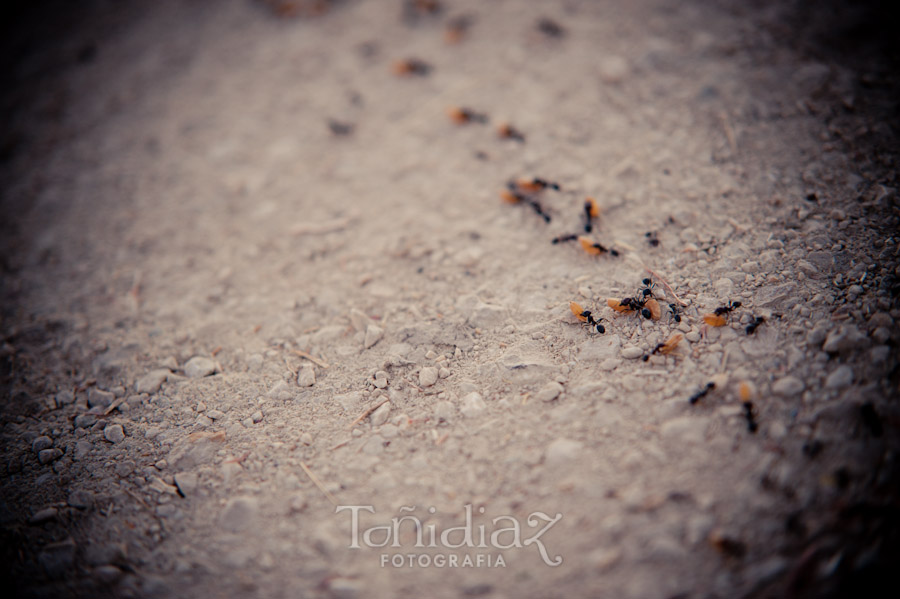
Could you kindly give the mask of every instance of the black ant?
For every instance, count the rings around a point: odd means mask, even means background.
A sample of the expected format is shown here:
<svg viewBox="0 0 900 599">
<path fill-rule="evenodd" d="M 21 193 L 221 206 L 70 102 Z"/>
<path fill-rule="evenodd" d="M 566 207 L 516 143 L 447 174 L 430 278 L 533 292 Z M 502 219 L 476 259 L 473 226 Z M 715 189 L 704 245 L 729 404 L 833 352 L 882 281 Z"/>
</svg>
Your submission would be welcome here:
<svg viewBox="0 0 900 599">
<path fill-rule="evenodd" d="M 567 235 L 563 235 L 556 237 L 552 240 L 552 244 L 556 244 L 573 241 L 578 239 L 578 235 L 572 234 Z"/>
<path fill-rule="evenodd" d="M 689 398 L 689 403 L 692 405 L 696 404 L 697 402 L 715 388 L 715 382 L 708 382 L 704 387 L 694 394 Z"/>
<path fill-rule="evenodd" d="M 596 256 L 607 253 L 615 257 L 620 255 L 619 251 L 613 248 L 608 248 L 602 244 L 594 241 L 590 238 L 586 236 L 578 236 L 577 238 L 583 250 L 590 255 Z"/>
<path fill-rule="evenodd" d="M 600 209 L 595 199 L 590 197 L 585 200 L 584 206 L 585 222 L 584 229 L 586 233 L 591 233 L 593 226 L 592 220 L 600 215 Z"/>
<path fill-rule="evenodd" d="M 730 301 L 727 305 L 719 307 L 714 310 L 714 314 L 717 316 L 721 316 L 725 314 L 729 313 L 738 308 L 743 304 L 739 301 Z"/>
<path fill-rule="evenodd" d="M 590 327 L 595 328 L 598 333 L 603 334 L 605 333 L 605 327 L 599 322 L 603 320 L 602 318 L 594 319 L 590 310 L 584 310 L 581 305 L 573 301 L 570 304 L 570 309 L 577 319 L 584 323 L 587 323 Z"/>
<path fill-rule="evenodd" d="M 549 188 L 559 192 L 561 189 L 560 185 L 554 182 L 550 182 L 540 178 L 534 178 L 530 181 L 522 180 L 516 183 L 519 189 L 529 192 L 534 192 Z"/>
<path fill-rule="evenodd" d="M 453 107 L 448 110 L 448 115 L 452 120 L 458 124 L 473 123 L 479 123 L 483 124 L 488 122 L 488 116 L 465 107 Z"/>
<path fill-rule="evenodd" d="M 602 318 L 596 319 L 595 320 L 591 314 L 591 311 L 582 311 L 582 315 L 586 318 L 589 325 L 595 328 L 598 333 L 603 334 L 605 333 L 605 327 L 599 322 L 603 320 Z"/>
<path fill-rule="evenodd" d="M 560 38 L 565 35 L 565 30 L 557 23 L 547 18 L 543 18 L 538 21 L 537 27 L 540 32 L 549 37 Z"/>
<path fill-rule="evenodd" d="M 657 232 L 648 232 L 644 234 L 646 239 L 647 237 L 648 242 L 651 247 L 658 247 L 660 243 L 657 237 Z"/>
<path fill-rule="evenodd" d="M 518 185 L 514 182 L 510 182 L 506 185 L 508 189 L 503 191 L 501 195 L 506 202 L 514 204 L 521 203 L 525 203 L 531 207 L 537 214 L 543 218 L 545 222 L 550 223 L 551 219 L 550 215 L 546 213 L 540 203 L 531 196 L 519 191 L 522 186 Z"/>
<path fill-rule="evenodd" d="M 501 123 L 497 128 L 497 135 L 503 139 L 511 139 L 523 143 L 525 142 L 525 135 L 508 123 Z"/>
<path fill-rule="evenodd" d="M 653 297 L 653 288 L 657 285 L 649 278 L 644 278 L 642 281 L 644 288 L 640 290 L 642 294 L 645 298 Z"/>
<path fill-rule="evenodd" d="M 750 335 L 754 334 L 757 328 L 765 321 L 765 317 L 759 316 L 754 319 L 746 328 L 746 334 Z"/>
<path fill-rule="evenodd" d="M 675 304 L 669 304 L 669 309 L 673 319 L 675 322 L 680 323 L 682 319 L 677 307 Z"/>
<path fill-rule="evenodd" d="M 340 136 L 344 136 L 352 134 L 354 130 L 354 125 L 347 123 L 342 122 L 332 119 L 328 119 L 328 126 L 333 135 Z"/>
<path fill-rule="evenodd" d="M 635 295 L 637 296 L 624 298 L 618 303 L 628 310 L 639 311 L 644 318 L 648 320 L 652 318 L 652 314 L 649 308 L 645 307 L 645 304 L 648 298 L 641 294 Z"/>
<path fill-rule="evenodd" d="M 429 64 L 421 60 L 414 58 L 394 62 L 393 69 L 395 75 L 404 77 L 413 76 L 426 76 L 431 72 L 432 68 Z"/>
<path fill-rule="evenodd" d="M 756 433 L 758 429 L 758 424 L 755 419 L 753 403 L 749 401 L 742 402 L 744 414 L 747 424 L 748 431 L 752 433 Z"/>
</svg>

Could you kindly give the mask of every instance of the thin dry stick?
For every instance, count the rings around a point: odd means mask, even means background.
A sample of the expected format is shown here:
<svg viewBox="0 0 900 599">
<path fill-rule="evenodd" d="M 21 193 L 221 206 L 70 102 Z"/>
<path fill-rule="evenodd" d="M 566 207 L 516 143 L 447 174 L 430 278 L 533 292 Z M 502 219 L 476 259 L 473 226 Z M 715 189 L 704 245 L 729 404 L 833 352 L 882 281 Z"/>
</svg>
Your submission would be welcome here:
<svg viewBox="0 0 900 599">
<path fill-rule="evenodd" d="M 661 276 L 650 269 L 645 267 L 645 271 L 655 278 L 661 282 L 676 301 L 680 305 L 685 307 L 689 304 L 680 299 L 670 286 Z"/>
<path fill-rule="evenodd" d="M 308 360 L 318 365 L 323 368 L 329 368 L 329 364 L 320 359 L 317 358 L 308 353 L 301 350 L 291 350 L 294 354 L 300 357 Z"/>
<path fill-rule="evenodd" d="M 375 405 L 369 408 L 365 411 L 355 420 L 351 424 L 348 428 L 351 429 L 357 424 L 365 419 L 381 406 L 389 401 L 389 399 L 385 399 Z"/>
<path fill-rule="evenodd" d="M 726 112 L 722 111 L 720 113 L 720 117 L 732 154 L 735 155 L 738 153 L 737 141 Z"/>
<path fill-rule="evenodd" d="M 333 505 L 338 506 L 337 502 L 333 495 L 327 490 L 304 462 L 300 462 L 301 467 L 309 477 L 312 481 Z"/>
</svg>

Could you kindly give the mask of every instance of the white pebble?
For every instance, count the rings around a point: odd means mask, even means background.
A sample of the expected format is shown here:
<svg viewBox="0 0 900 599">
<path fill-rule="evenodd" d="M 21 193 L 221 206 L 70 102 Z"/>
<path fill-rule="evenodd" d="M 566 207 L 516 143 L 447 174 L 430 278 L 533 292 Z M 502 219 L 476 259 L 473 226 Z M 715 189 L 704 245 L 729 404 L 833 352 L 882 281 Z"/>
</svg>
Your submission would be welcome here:
<svg viewBox="0 0 900 599">
<path fill-rule="evenodd" d="M 438 369 L 434 367 L 423 367 L 419 374 L 419 384 L 423 387 L 428 387 L 432 386 L 437 382 L 439 374 Z"/>
<path fill-rule="evenodd" d="M 636 359 L 640 357 L 644 354 L 644 351 L 640 348 L 636 346 L 626 346 L 621 350 L 620 354 L 622 358 L 629 359 Z"/>
<path fill-rule="evenodd" d="M 364 347 L 368 349 L 372 347 L 382 339 L 384 335 L 384 330 L 373 324 L 369 324 L 366 330 L 364 343 Z"/>
<path fill-rule="evenodd" d="M 112 443 L 119 443 L 125 439 L 125 433 L 121 424 L 112 424 L 104 428 L 104 438 Z"/>
<path fill-rule="evenodd" d="M 487 407 L 481 395 L 477 392 L 472 392 L 462 398 L 460 406 L 460 411 L 464 417 L 474 417 L 479 415 L 486 410 Z"/>
<path fill-rule="evenodd" d="M 298 373 L 297 382 L 300 387 L 310 387 L 314 385 L 316 381 L 315 370 L 311 364 L 303 364 Z"/>
<path fill-rule="evenodd" d="M 557 382 L 550 382 L 536 392 L 535 399 L 539 401 L 548 402 L 557 398 L 563 390 L 563 386 Z"/>
</svg>

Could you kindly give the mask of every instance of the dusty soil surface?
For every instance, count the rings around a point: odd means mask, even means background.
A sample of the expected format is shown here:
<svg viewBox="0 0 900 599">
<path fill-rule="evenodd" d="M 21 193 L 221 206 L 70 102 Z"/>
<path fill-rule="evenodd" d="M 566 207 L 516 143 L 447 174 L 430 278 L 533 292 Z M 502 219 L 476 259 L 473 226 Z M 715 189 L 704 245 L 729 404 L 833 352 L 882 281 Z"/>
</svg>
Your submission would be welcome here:
<svg viewBox="0 0 900 599">
<path fill-rule="evenodd" d="M 896 74 L 870 8 L 807 8 L 801 2 L 446 2 L 440 12 L 373 0 L 315 3 L 235 1 L 48 4 L 20 13 L 5 37 L 2 157 L 2 524 L 4 585 L 19 596 L 224 597 L 605 597 L 872 596 L 898 550 L 897 445 L 898 238 Z M 610 310 L 606 299 L 634 296 L 648 277 L 662 313 L 658 320 Z M 590 238 L 611 251 L 591 256 L 576 241 L 551 244 L 551 238 L 584 232 L 585 197 L 600 204 Z M 509 180 L 538 177 L 559 184 L 512 204 L 500 198 Z M 603 320 L 603 335 L 581 323 L 569 308 L 574 300 Z M 702 316 L 733 301 L 742 303 L 713 328 Z M 673 352 L 649 354 L 676 333 L 683 337 Z M 453 106 L 469 109 L 470 122 L 456 123 L 447 112 Z M 525 139 L 497 136 L 506 121 Z M 399 535 L 386 537 L 392 518 L 403 516 Z M 470 516 L 474 540 L 466 547 L 462 529 Z"/>
</svg>

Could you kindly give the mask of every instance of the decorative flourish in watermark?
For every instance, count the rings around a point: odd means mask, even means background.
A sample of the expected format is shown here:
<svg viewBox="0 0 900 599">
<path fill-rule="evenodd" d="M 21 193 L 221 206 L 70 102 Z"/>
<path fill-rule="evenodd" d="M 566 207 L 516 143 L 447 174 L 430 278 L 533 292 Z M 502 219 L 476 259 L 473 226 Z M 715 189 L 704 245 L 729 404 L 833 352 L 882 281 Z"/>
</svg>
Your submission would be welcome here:
<svg viewBox="0 0 900 599">
<path fill-rule="evenodd" d="M 465 524 L 439 530 L 436 523 L 423 523 L 421 519 L 413 514 L 417 506 L 400 506 L 399 511 L 402 515 L 391 518 L 390 523 L 362 529 L 360 525 L 360 512 L 376 513 L 373 505 L 337 505 L 335 513 L 350 511 L 350 549 L 373 548 L 403 549 L 401 538 L 401 529 L 404 524 L 415 534 L 415 542 L 410 549 L 421 550 L 402 552 L 382 553 L 380 557 L 381 567 L 506 567 L 504 556 L 498 551 L 535 547 L 546 565 L 556 567 L 562 564 L 563 558 L 559 555 L 551 556 L 541 538 L 563 517 L 560 512 L 552 517 L 544 512 L 536 511 L 529 514 L 525 521 L 527 528 L 523 527 L 517 518 L 507 515 L 496 516 L 490 520 L 490 524 L 473 525 L 473 508 L 471 504 L 465 504 Z M 459 554 L 421 551 L 425 549 L 450 549 L 457 550 L 463 548 L 472 550 L 481 549 L 489 551 Z M 436 513 L 436 508 L 430 507 L 426 510 L 431 514 Z M 478 512 L 483 515 L 485 510 L 482 506 Z M 529 535 L 523 538 L 523 531 Z"/>
</svg>

